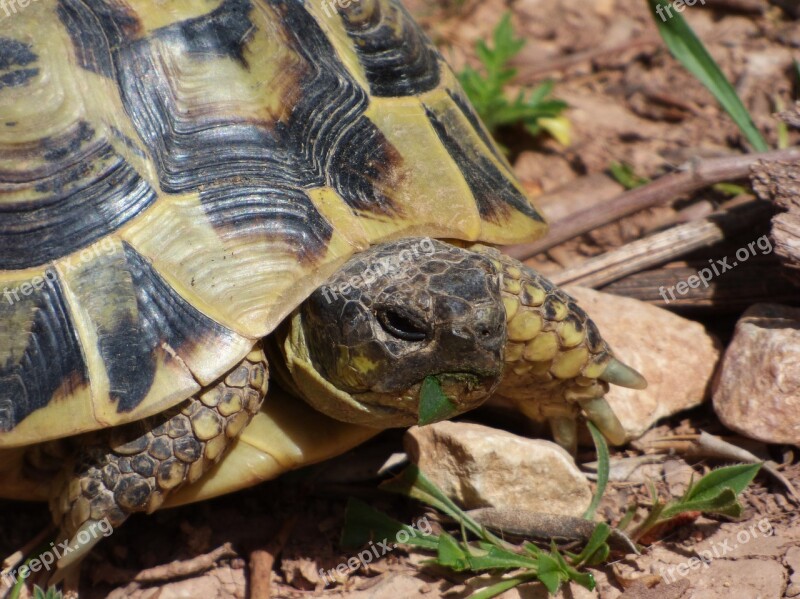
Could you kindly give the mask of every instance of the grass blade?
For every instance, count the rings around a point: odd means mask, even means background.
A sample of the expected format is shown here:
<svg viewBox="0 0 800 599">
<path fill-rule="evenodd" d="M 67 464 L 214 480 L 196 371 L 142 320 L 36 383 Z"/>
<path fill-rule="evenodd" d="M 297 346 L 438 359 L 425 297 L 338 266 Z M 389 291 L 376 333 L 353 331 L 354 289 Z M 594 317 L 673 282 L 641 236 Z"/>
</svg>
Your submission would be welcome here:
<svg viewBox="0 0 800 599">
<path fill-rule="evenodd" d="M 514 577 L 505 579 L 493 585 L 480 590 L 470 595 L 469 599 L 491 599 L 521 584 L 537 580 L 536 575 L 521 575 Z"/>
<path fill-rule="evenodd" d="M 740 129 L 752 147 L 759 152 L 766 152 L 769 148 L 761 134 L 755 126 L 747 110 L 717 64 L 683 18 L 668 0 L 647 0 L 657 28 L 673 56 L 688 70 L 713 94 Z"/>
<path fill-rule="evenodd" d="M 587 425 L 592 436 L 596 448 L 598 459 L 597 482 L 597 488 L 590 505 L 587 509 L 583 516 L 583 519 L 592 520 L 605 491 L 608 482 L 609 472 L 609 453 L 608 446 L 602 434 L 592 422 L 587 421 Z"/>
</svg>

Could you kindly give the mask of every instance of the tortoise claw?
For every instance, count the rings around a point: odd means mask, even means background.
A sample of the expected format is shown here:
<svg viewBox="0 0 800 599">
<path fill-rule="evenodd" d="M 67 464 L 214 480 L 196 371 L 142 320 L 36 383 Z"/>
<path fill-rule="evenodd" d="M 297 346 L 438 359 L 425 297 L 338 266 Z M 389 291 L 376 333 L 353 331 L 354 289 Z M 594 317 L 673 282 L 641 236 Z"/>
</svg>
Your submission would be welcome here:
<svg viewBox="0 0 800 599">
<path fill-rule="evenodd" d="M 625 443 L 627 439 L 627 435 L 622 425 L 605 398 L 601 397 L 579 402 L 589 421 L 593 422 L 612 445 L 621 445 Z"/>
<path fill-rule="evenodd" d="M 605 370 L 598 378 L 603 381 L 623 387 L 640 390 L 647 388 L 647 382 L 643 376 L 635 370 L 613 357 Z"/>
<path fill-rule="evenodd" d="M 557 416 L 549 418 L 549 423 L 554 440 L 558 445 L 567 451 L 574 457 L 577 452 L 577 424 L 575 419 L 570 417 Z"/>
</svg>

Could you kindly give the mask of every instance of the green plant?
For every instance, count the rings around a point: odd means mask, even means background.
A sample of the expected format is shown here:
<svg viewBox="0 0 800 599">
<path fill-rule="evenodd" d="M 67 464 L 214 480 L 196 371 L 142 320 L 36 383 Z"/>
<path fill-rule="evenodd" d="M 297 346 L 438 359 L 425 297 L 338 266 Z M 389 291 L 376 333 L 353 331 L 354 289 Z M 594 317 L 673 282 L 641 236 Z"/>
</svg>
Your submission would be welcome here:
<svg viewBox="0 0 800 599">
<path fill-rule="evenodd" d="M 581 554 L 561 553 L 553 542 L 548 552 L 528 542 L 518 546 L 512 545 L 499 538 L 477 523 L 425 477 L 416 466 L 411 466 L 397 477 L 381 485 L 384 490 L 412 497 L 437 509 L 457 522 L 461 529 L 461 540 L 446 532 L 424 536 L 412 533 L 412 528 L 353 498 L 348 502 L 342 544 L 348 547 L 356 547 L 375 539 L 394 540 L 403 529 L 407 532 L 405 544 L 436 553 L 436 557 L 428 562 L 459 572 L 470 572 L 476 574 L 492 571 L 497 573 L 510 572 L 514 574 L 486 587 L 472 595 L 473 599 L 488 599 L 523 583 L 538 580 L 544 584 L 550 593 L 555 593 L 564 582 L 573 581 L 590 590 L 594 588 L 596 582 L 590 573 L 579 571 L 580 566 L 599 563 L 606 559 L 610 550 L 606 542 L 612 530 L 605 524 L 600 522 Z M 468 533 L 476 539 L 468 540 Z"/>
<path fill-rule="evenodd" d="M 515 78 L 517 71 L 508 64 L 523 48 L 526 40 L 515 37 L 510 15 L 506 12 L 494 30 L 492 48 L 481 39 L 476 46 L 477 55 L 482 65 L 482 73 L 468 66 L 458 76 L 462 86 L 488 129 L 493 133 L 500 127 L 521 122 L 529 133 L 535 136 L 545 130 L 564 145 L 569 145 L 569 123 L 561 114 L 567 106 L 565 102 L 550 97 L 554 85 L 549 80 L 534 88 L 526 98 L 527 90 L 521 90 L 513 101 L 509 101 L 504 93 L 505 86 Z"/>
<path fill-rule="evenodd" d="M 673 56 L 703 84 L 715 97 L 741 130 L 747 140 L 756 151 L 763 152 L 770 148 L 754 124 L 750 115 L 738 96 L 735 90 L 712 57 L 679 12 L 672 10 L 669 0 L 647 0 L 655 23 L 661 35 Z M 666 19 L 657 16 L 659 6 L 662 13 L 666 10 L 670 17 Z"/>
<path fill-rule="evenodd" d="M 33 591 L 33 599 L 62 599 L 62 593 L 54 587 L 50 587 L 45 590 L 35 584 Z"/>
<path fill-rule="evenodd" d="M 370 541 L 397 539 L 401 530 L 406 532 L 404 544 L 436 553 L 436 557 L 427 562 L 459 572 L 483 573 L 488 571 L 511 574 L 473 594 L 471 599 L 489 599 L 521 584 L 539 580 L 554 595 L 563 583 L 573 581 L 591 590 L 596 586 L 592 574 L 579 570 L 583 566 L 591 566 L 605 562 L 611 552 L 607 540 L 613 531 L 607 523 L 598 523 L 583 550 L 577 554 L 559 550 L 552 541 L 548 552 L 529 542 L 516 546 L 502 540 L 475 521 L 422 474 L 416 466 L 411 466 L 395 478 L 381 484 L 382 489 L 418 500 L 436 509 L 456 522 L 461 530 L 460 539 L 444 531 L 437 535 L 419 535 L 410 527 L 356 499 L 348 501 L 341 545 L 348 547 L 359 547 Z M 684 513 L 699 512 L 739 517 L 743 508 L 736 497 L 750 484 L 760 468 L 759 463 L 726 467 L 714 470 L 689 487 L 682 498 L 665 503 L 660 503 L 654 485 L 650 486 L 653 505 L 648 515 L 635 527 L 632 539 L 638 540 L 656 528 L 675 520 Z M 597 491 L 584 517 L 591 520 L 607 485 L 609 470 L 609 452 L 605 440 L 593 424 L 588 423 L 597 449 L 599 466 Z M 622 531 L 632 524 L 636 509 L 635 505 L 630 507 L 617 528 Z"/>
<path fill-rule="evenodd" d="M 761 468 L 761 464 L 738 464 L 713 470 L 695 483 L 691 484 L 685 493 L 681 498 L 665 503 L 661 502 L 653 485 L 649 485 L 653 505 L 648 515 L 634 530 L 631 536 L 634 540 L 640 539 L 652 530 L 669 522 L 684 514 L 694 512 L 725 515 L 731 517 L 740 517 L 744 509 L 738 500 L 738 496 L 752 481 Z"/>
<path fill-rule="evenodd" d="M 648 178 L 640 176 L 634 172 L 632 166 L 626 163 L 612 162 L 609 166 L 609 171 L 615 180 L 627 189 L 633 189 L 651 182 Z"/>
</svg>

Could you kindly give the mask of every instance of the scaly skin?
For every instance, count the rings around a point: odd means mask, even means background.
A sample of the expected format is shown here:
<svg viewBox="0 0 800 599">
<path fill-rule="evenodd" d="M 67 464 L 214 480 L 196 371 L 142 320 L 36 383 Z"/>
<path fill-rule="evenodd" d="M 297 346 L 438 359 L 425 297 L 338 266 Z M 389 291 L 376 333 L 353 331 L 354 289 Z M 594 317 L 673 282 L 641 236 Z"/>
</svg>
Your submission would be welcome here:
<svg viewBox="0 0 800 599">
<path fill-rule="evenodd" d="M 51 510 L 55 522 L 60 525 L 60 536 L 76 544 L 78 533 L 105 519 L 114 528 L 118 527 L 132 514 L 138 512 L 152 513 L 161 506 L 167 495 L 183 486 L 197 481 L 219 460 L 260 408 L 267 391 L 268 367 L 263 351 L 257 348 L 224 378 L 171 411 L 124 426 L 76 438 L 77 453 L 70 466 L 64 468 L 51 501 Z M 96 538 L 59 561 L 59 568 L 65 568 L 78 561 L 91 547 Z"/>
<path fill-rule="evenodd" d="M 475 244 L 471 250 L 489 257 L 498 272 L 502 299 L 506 311 L 508 340 L 505 350 L 505 366 L 501 382 L 494 394 L 512 400 L 524 414 L 536 421 L 549 420 L 557 441 L 566 448 L 574 451 L 576 439 L 574 422 L 581 408 L 588 412 L 598 409 L 610 385 L 600 377 L 608 378 L 607 371 L 612 363 L 619 364 L 593 322 L 569 295 L 527 266 L 492 248 Z M 603 410 L 600 426 L 610 441 L 618 443 L 624 442 L 624 431 L 610 410 Z M 644 381 L 628 368 L 631 377 L 630 384 L 642 386 Z"/>
</svg>

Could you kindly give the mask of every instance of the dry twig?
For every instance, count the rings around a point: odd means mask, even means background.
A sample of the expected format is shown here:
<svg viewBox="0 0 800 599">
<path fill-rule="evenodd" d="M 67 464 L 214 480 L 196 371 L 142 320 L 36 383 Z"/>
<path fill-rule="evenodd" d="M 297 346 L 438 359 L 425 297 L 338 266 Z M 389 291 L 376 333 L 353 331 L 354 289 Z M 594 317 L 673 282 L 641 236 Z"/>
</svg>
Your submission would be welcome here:
<svg viewBox="0 0 800 599">
<path fill-rule="evenodd" d="M 249 582 L 250 588 L 249 599 L 269 599 L 271 595 L 271 574 L 276 560 L 286 543 L 297 522 L 297 517 L 295 516 L 286 521 L 274 539 L 269 549 L 258 549 L 251 552 L 249 561 L 250 573 Z"/>
<path fill-rule="evenodd" d="M 218 560 L 236 557 L 237 553 L 232 547 L 231 543 L 226 543 L 209 553 L 183 561 L 176 561 L 141 571 L 134 577 L 134 581 L 140 583 L 149 583 L 167 581 L 190 576 L 204 572 L 214 567 Z"/>
<path fill-rule="evenodd" d="M 543 239 L 533 243 L 512 247 L 509 252 L 513 257 L 523 260 L 572 238 L 644 209 L 670 201 L 677 197 L 690 193 L 719 182 L 744 179 L 749 175 L 751 167 L 759 161 L 800 160 L 800 148 L 789 149 L 706 160 L 697 160 L 684 165 L 679 172 L 669 174 L 641 187 L 625 192 L 608 202 L 593 207 L 566 220 L 559 221 L 553 224 L 548 235 Z"/>
<path fill-rule="evenodd" d="M 704 219 L 679 225 L 587 260 L 580 264 L 550 276 L 551 280 L 558 285 L 575 284 L 590 287 L 599 287 L 628 275 L 669 261 L 732 236 L 749 227 L 760 217 L 769 215 L 772 211 L 771 204 L 762 201 L 751 200 L 715 214 Z"/>
</svg>

